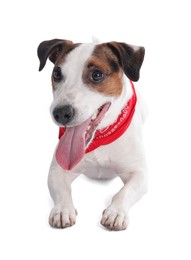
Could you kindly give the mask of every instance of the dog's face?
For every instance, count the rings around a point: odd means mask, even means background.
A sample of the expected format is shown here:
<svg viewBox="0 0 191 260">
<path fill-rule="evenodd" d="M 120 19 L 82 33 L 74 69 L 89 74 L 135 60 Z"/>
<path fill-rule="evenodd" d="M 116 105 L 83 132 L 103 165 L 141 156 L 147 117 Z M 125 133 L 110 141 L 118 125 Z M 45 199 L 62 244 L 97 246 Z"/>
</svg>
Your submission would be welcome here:
<svg viewBox="0 0 191 260">
<path fill-rule="evenodd" d="M 103 47 L 92 44 L 82 44 L 74 49 L 65 56 L 65 54 L 61 55 L 55 64 L 52 75 L 52 83 L 54 96 L 54 100 L 51 106 L 51 113 L 55 122 L 61 125 L 70 126 L 78 125 L 86 120 L 91 116 L 95 117 L 98 112 L 105 104 L 109 107 L 114 97 L 118 97 L 122 91 L 122 70 L 118 67 L 117 59 L 110 50 L 103 50 Z M 59 120 L 57 120 L 57 114 L 59 114 L 59 108 L 64 112 L 64 118 L 59 116 Z M 71 117 L 67 118 L 67 113 L 71 113 Z M 104 54 L 107 51 L 109 54 Z M 102 56 L 102 59 L 98 56 Z"/>
<path fill-rule="evenodd" d="M 91 139 L 93 134 L 102 120 L 106 112 L 112 108 L 116 100 L 118 100 L 124 91 L 124 86 L 123 81 L 126 76 L 133 81 L 139 80 L 139 73 L 144 57 L 144 48 L 132 46 L 125 43 L 112 42 L 99 44 L 92 43 L 88 44 L 75 44 L 71 41 L 55 39 L 56 40 L 45 41 L 40 44 L 38 48 L 38 54 L 40 61 L 40 66 L 39 70 L 43 69 L 46 63 L 48 57 L 54 64 L 52 75 L 52 83 L 54 99 L 50 109 L 53 120 L 60 126 L 71 127 L 83 125 L 90 131 L 88 135 L 87 142 Z"/>
<path fill-rule="evenodd" d="M 53 120 L 60 126 L 65 128 L 65 132 L 59 142 L 56 154 L 56 157 L 61 167 L 68 170 L 73 168 L 83 157 L 86 149 L 91 142 L 97 129 L 101 129 L 109 125 L 115 121 L 123 108 L 122 100 L 126 102 L 132 95 L 130 87 L 129 90 L 126 81 L 127 77 L 133 81 L 139 80 L 139 73 L 144 57 L 144 47 L 139 47 L 131 46 L 125 43 L 112 42 L 99 44 L 75 44 L 71 41 L 55 39 L 56 40 L 45 41 L 40 44 L 38 48 L 38 56 L 40 60 L 40 66 L 39 70 L 43 70 L 48 57 L 54 64 L 52 75 L 52 83 L 54 99 L 50 109 Z"/>
<path fill-rule="evenodd" d="M 144 47 L 134 47 L 124 43 L 113 42 L 101 44 L 73 44 L 71 41 L 55 40 L 46 41 L 41 43 L 38 48 L 38 54 L 40 61 L 40 70 L 42 70 L 48 57 L 55 64 L 52 74 L 52 83 L 54 98 L 54 100 L 51 106 L 51 114 L 55 122 L 61 126 L 72 126 L 77 125 L 89 118 L 91 115 L 95 115 L 106 104 L 110 104 L 121 95 L 123 88 L 123 77 L 125 73 L 128 78 L 133 81 L 137 81 L 139 77 L 139 71 L 143 61 L 144 55 Z"/>
</svg>

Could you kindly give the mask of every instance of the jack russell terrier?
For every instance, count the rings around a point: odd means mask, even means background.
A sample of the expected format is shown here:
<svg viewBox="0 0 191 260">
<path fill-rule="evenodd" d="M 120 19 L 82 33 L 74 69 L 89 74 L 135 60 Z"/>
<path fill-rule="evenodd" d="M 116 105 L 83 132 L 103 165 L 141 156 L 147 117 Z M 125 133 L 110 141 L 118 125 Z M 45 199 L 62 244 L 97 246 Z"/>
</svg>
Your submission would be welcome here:
<svg viewBox="0 0 191 260">
<path fill-rule="evenodd" d="M 132 81 L 138 81 L 140 69 L 144 58 L 145 48 L 119 42 L 76 44 L 68 40 L 54 39 L 47 41 L 43 41 L 38 48 L 38 55 L 40 62 L 39 72 L 43 69 L 48 58 L 54 65 L 52 76 L 52 84 L 54 100 L 51 105 L 50 110 L 53 121 L 59 126 L 59 142 L 52 160 L 48 180 L 49 191 L 54 201 L 54 206 L 50 214 L 49 223 L 52 227 L 65 228 L 74 225 L 76 221 L 77 212 L 73 204 L 71 193 L 71 184 L 81 173 L 91 178 L 108 179 L 119 176 L 124 185 L 118 193 L 113 197 L 110 205 L 103 211 L 101 224 L 111 230 L 125 230 L 128 225 L 128 212 L 131 206 L 145 194 L 147 189 L 147 171 L 142 136 L 142 126 L 144 119 L 144 109 Z"/>
</svg>

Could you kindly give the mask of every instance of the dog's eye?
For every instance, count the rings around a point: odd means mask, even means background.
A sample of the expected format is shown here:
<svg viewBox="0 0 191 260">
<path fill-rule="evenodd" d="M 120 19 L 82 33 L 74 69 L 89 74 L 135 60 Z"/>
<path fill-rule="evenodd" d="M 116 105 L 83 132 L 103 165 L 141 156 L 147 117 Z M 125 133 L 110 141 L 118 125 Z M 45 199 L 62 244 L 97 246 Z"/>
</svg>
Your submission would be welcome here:
<svg viewBox="0 0 191 260">
<path fill-rule="evenodd" d="M 55 82 L 57 82 L 61 81 L 63 77 L 62 74 L 60 67 L 56 67 L 53 72 L 53 78 Z"/>
<path fill-rule="evenodd" d="M 96 83 L 97 83 L 103 80 L 104 76 L 104 75 L 101 71 L 96 69 L 96 70 L 93 71 L 91 77 L 92 81 Z"/>
</svg>

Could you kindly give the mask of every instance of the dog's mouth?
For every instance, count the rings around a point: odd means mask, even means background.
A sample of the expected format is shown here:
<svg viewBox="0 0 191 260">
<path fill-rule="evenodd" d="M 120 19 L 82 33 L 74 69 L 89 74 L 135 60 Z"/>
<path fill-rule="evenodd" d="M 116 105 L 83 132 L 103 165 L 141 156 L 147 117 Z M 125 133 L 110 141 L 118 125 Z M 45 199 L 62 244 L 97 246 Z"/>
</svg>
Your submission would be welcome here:
<svg viewBox="0 0 191 260">
<path fill-rule="evenodd" d="M 111 104 L 110 102 L 108 103 L 107 103 L 100 107 L 93 115 L 92 117 L 91 115 L 91 119 L 86 129 L 85 136 L 85 141 L 86 149 L 90 143 L 91 140 L 93 135 L 97 128 L 100 123 L 104 117 L 106 112 L 107 112 Z"/>
<path fill-rule="evenodd" d="M 83 157 L 85 153 L 85 149 L 88 147 L 92 140 L 95 132 L 98 126 L 104 117 L 109 108 L 111 104 L 112 103 L 108 102 L 103 105 L 89 118 L 85 121 L 83 122 L 79 125 L 71 127 L 66 127 L 64 135 L 61 138 L 56 151 L 56 157 L 57 161 L 62 168 L 67 170 L 71 170 L 74 167 L 80 162 Z"/>
</svg>

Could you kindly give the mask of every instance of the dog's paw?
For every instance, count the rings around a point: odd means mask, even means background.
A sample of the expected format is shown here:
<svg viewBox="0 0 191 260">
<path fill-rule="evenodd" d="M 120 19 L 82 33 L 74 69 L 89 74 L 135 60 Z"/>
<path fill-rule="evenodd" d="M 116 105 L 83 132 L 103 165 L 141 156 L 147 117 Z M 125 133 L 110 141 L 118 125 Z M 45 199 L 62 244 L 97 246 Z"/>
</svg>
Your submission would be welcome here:
<svg viewBox="0 0 191 260">
<path fill-rule="evenodd" d="M 117 231 L 124 230 L 127 228 L 128 224 L 128 217 L 126 212 L 122 209 L 116 209 L 112 207 L 109 207 L 103 211 L 103 215 L 101 220 L 101 224 L 107 228 L 111 230 Z"/>
<path fill-rule="evenodd" d="M 59 228 L 66 228 L 74 225 L 76 222 L 77 211 L 73 207 L 69 208 L 67 208 L 63 206 L 55 206 L 52 210 L 49 217 L 49 223 L 52 227 Z"/>
</svg>

